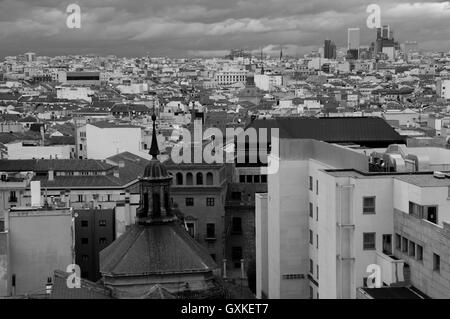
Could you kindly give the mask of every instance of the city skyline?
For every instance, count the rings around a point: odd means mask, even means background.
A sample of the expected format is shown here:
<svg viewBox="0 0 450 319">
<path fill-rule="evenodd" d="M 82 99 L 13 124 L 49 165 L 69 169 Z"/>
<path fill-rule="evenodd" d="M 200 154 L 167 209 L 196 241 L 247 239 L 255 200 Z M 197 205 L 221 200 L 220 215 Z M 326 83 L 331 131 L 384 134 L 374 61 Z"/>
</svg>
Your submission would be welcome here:
<svg viewBox="0 0 450 319">
<path fill-rule="evenodd" d="M 67 16 L 66 9 L 69 4 L 55 1 L 0 1 L 0 41 L 3 45 L 0 50 L 0 57 L 33 51 L 41 55 L 89 54 L 126 56 L 161 55 L 172 57 L 218 56 L 226 55 L 230 48 L 246 48 L 252 51 L 259 51 L 261 47 L 267 54 L 279 54 L 279 46 L 283 44 L 283 54 L 288 55 L 300 55 L 320 48 L 326 38 L 333 40 L 338 48 L 347 46 L 347 28 L 361 28 L 361 45 L 368 46 L 376 37 L 376 30 L 366 27 L 368 1 L 361 3 L 353 1 L 338 4 L 322 2 L 311 3 L 286 0 L 274 2 L 268 0 L 263 4 L 249 1 L 232 4 L 207 1 L 184 3 L 177 1 L 155 1 L 150 4 L 141 0 L 127 1 L 109 1 L 100 3 L 84 1 L 75 2 L 81 7 L 81 29 L 69 29 L 66 24 Z M 381 1 L 376 3 L 381 7 L 381 25 L 389 24 L 395 32 L 395 38 L 402 43 L 406 41 L 417 41 L 424 50 L 448 51 L 450 47 L 446 28 L 450 12 L 449 2 L 394 2 Z M 430 18 L 420 24 L 410 22 L 425 15 Z"/>
</svg>

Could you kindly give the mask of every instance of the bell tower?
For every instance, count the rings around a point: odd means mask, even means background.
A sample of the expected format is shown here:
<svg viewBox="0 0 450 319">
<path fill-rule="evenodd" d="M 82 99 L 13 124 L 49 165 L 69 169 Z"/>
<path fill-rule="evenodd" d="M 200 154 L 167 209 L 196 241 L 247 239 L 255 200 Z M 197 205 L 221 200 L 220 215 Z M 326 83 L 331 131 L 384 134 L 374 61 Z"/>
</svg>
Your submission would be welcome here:
<svg viewBox="0 0 450 319">
<path fill-rule="evenodd" d="M 152 140 L 149 153 L 152 157 L 149 164 L 145 168 L 144 175 L 140 180 L 140 190 L 141 196 L 140 205 L 137 211 L 137 223 L 145 225 L 148 224 L 163 223 L 172 221 L 176 219 L 175 215 L 173 214 L 170 199 L 170 188 L 172 180 L 172 176 L 168 174 L 165 165 L 159 161 L 157 157 L 160 153 L 157 141 L 156 132 L 156 116 L 153 111 L 152 119 L 153 125 Z"/>
</svg>

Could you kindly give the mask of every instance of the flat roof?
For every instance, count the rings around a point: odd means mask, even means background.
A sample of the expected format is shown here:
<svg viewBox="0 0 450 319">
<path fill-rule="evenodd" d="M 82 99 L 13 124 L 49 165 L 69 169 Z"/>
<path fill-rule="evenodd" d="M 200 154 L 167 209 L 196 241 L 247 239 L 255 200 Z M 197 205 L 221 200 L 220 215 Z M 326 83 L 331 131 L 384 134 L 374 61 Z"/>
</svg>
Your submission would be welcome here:
<svg viewBox="0 0 450 319">
<path fill-rule="evenodd" d="M 383 287 L 381 288 L 359 288 L 366 294 L 375 299 L 432 299 L 414 287 Z"/>
</svg>

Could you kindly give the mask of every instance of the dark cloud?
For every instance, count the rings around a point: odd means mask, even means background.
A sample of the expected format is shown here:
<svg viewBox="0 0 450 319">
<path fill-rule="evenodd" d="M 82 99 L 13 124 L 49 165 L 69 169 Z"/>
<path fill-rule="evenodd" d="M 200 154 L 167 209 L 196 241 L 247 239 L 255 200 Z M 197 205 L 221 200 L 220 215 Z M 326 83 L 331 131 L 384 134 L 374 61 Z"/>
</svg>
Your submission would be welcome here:
<svg viewBox="0 0 450 319">
<path fill-rule="evenodd" d="M 400 41 L 417 40 L 423 49 L 450 50 L 450 45 L 448 29 L 450 18 L 450 2 L 441 2 L 371 1 L 349 0 L 345 1 L 267 0 L 84 0 L 77 1 L 82 11 L 82 29 L 68 29 L 66 25 L 66 7 L 71 3 L 58 0 L 0 0 L 0 56 L 16 54 L 31 50 L 43 55 L 96 53 L 139 56 L 145 54 L 179 56 L 201 54 L 208 55 L 221 54 L 232 48 L 245 48 L 253 50 L 263 47 L 269 50 L 283 45 L 290 54 L 302 53 L 322 45 L 324 38 L 331 38 L 340 46 L 346 46 L 347 27 L 361 27 L 361 45 L 369 45 L 373 39 L 375 31 L 367 28 L 366 23 L 367 16 L 366 9 L 368 4 L 375 3 L 381 6 L 381 19 L 383 24 L 390 24 L 394 31 L 394 37 Z"/>
</svg>

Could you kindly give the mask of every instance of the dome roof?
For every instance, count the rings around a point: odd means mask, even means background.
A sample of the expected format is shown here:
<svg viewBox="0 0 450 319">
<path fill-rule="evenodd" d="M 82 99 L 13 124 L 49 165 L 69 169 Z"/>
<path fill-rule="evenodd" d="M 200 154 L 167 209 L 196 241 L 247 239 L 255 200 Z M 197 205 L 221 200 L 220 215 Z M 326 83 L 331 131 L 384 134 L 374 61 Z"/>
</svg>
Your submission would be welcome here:
<svg viewBox="0 0 450 319">
<path fill-rule="evenodd" d="M 160 179 L 169 178 L 171 177 L 168 173 L 166 168 L 164 164 L 160 162 L 157 158 L 152 158 L 150 162 L 145 168 L 143 178 L 148 179 Z"/>
</svg>

